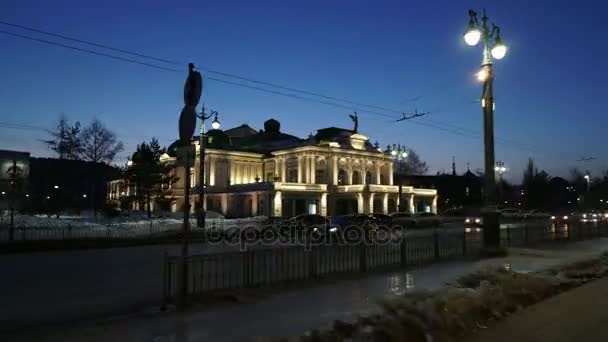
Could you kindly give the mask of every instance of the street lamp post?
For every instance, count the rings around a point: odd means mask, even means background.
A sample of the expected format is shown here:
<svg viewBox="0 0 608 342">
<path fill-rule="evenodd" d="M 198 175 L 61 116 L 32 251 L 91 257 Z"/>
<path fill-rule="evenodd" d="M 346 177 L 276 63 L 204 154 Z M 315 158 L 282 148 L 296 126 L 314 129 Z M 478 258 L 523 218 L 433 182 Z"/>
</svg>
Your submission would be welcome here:
<svg viewBox="0 0 608 342">
<path fill-rule="evenodd" d="M 197 218 L 197 226 L 203 230 L 205 234 L 205 221 L 206 217 L 205 200 L 206 185 L 205 180 L 205 156 L 206 142 L 204 138 L 205 131 L 204 128 L 204 122 L 214 116 L 212 124 L 213 129 L 220 129 L 220 123 L 218 119 L 218 111 L 212 111 L 207 116 L 203 105 L 201 115 L 197 115 L 200 120 L 199 143 L 200 150 L 199 165 L 200 180 L 199 203 L 200 206 Z"/>
<path fill-rule="evenodd" d="M 495 166 L 494 169 L 497 174 L 498 172 L 499 177 L 498 186 L 498 196 L 501 201 L 503 196 L 502 190 L 503 186 L 503 175 L 507 170 L 503 161 L 497 161 Z"/>
<path fill-rule="evenodd" d="M 500 36 L 500 28 L 493 24 L 491 29 L 487 26 L 488 19 L 484 12 L 481 23 L 478 21 L 476 12 L 469 10 L 469 22 L 468 27 L 464 35 L 464 39 L 467 44 L 474 47 L 481 40 L 483 43 L 483 57 L 480 71 L 477 75 L 478 79 L 483 82 L 483 88 L 481 100 L 483 114 L 485 169 L 485 184 L 484 209 L 482 213 L 484 228 L 484 244 L 486 248 L 491 249 L 498 248 L 500 243 L 499 224 L 499 216 L 496 205 L 496 191 L 494 147 L 494 125 L 493 120 L 495 104 L 493 94 L 493 82 L 494 78 L 492 64 L 492 58 L 501 59 L 505 56 L 507 49 Z M 492 38 L 494 41 L 493 46 L 490 47 Z"/>
</svg>

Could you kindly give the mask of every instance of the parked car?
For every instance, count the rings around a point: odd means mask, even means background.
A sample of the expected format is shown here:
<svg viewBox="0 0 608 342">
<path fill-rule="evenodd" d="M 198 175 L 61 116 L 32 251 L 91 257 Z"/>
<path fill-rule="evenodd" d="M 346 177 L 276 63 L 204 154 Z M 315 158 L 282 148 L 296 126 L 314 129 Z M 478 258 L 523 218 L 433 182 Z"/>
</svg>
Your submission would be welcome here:
<svg viewBox="0 0 608 342">
<path fill-rule="evenodd" d="M 356 226 L 366 230 L 375 230 L 379 228 L 373 215 L 365 214 L 350 214 L 346 215 L 334 216 L 330 218 L 330 224 L 332 228 L 336 228 L 338 232 L 348 227 Z"/>
<path fill-rule="evenodd" d="M 528 219 L 548 219 L 552 216 L 549 213 L 543 212 L 539 210 L 533 209 L 531 210 L 525 211 L 521 211 L 519 215 L 518 214 L 519 218 L 527 220 Z"/>
<path fill-rule="evenodd" d="M 521 211 L 517 209 L 513 208 L 506 208 L 504 209 L 500 209 L 499 212 L 501 216 L 502 217 L 508 219 L 517 219 L 521 218 Z"/>
<path fill-rule="evenodd" d="M 391 219 L 391 223 L 393 227 L 398 228 L 411 228 L 416 226 L 416 221 L 414 215 L 408 212 L 398 212 L 390 215 Z"/>
<path fill-rule="evenodd" d="M 324 216 L 312 214 L 303 214 L 294 217 L 288 221 L 290 228 L 298 234 L 311 234 L 313 233 L 318 234 L 325 235 L 337 232 L 337 227 L 331 225 L 330 219 Z"/>
<path fill-rule="evenodd" d="M 382 227 L 391 228 L 392 226 L 392 220 L 391 216 L 385 214 L 375 213 L 371 215 L 375 218 L 376 223 L 378 227 Z"/>
</svg>

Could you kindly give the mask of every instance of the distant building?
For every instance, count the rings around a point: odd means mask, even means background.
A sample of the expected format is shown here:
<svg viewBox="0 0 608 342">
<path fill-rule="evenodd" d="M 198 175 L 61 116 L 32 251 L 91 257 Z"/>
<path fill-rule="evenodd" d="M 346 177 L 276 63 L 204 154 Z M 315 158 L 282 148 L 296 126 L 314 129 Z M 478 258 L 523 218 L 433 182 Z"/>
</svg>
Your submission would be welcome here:
<svg viewBox="0 0 608 342">
<path fill-rule="evenodd" d="M 421 188 L 430 188 L 435 189 L 439 198 L 438 206 L 439 210 L 461 207 L 479 207 L 482 203 L 482 188 L 483 180 L 468 169 L 464 174 L 458 176 L 454 170 L 452 174 L 424 175 L 395 175 L 395 184 L 403 186 Z M 419 204 L 417 209 L 420 210 L 420 206 L 425 204 Z"/>
<path fill-rule="evenodd" d="M 425 202 L 430 211 L 436 211 L 437 190 L 407 186 L 402 188 L 402 197 L 393 181 L 393 161 L 369 141 L 368 137 L 353 130 L 333 127 L 318 130 L 316 134 L 304 139 L 281 132 L 278 120 L 270 119 L 264 123 L 264 130 L 258 131 L 246 125 L 223 131 L 211 130 L 206 133 L 205 183 L 207 187 L 206 210 L 219 212 L 229 217 L 264 216 L 292 216 L 304 213 L 335 215 L 351 213 L 391 213 L 397 211 L 401 200 L 407 203 L 407 210 L 416 211 L 416 202 Z M 200 188 L 200 149 L 198 137 L 192 139 L 196 150 L 196 161 L 186 176 L 182 167 L 176 167 L 175 171 L 179 181 L 171 186 L 176 199 L 170 208 L 174 211 L 180 210 L 183 203 L 183 182 L 187 179 L 195 191 Z M 123 179 L 109 183 L 109 198 L 117 199 L 137 190 L 129 187 Z M 176 165 L 176 142 L 169 149 L 160 161 Z M 198 196 L 195 192 L 190 200 L 197 205 Z"/>
</svg>

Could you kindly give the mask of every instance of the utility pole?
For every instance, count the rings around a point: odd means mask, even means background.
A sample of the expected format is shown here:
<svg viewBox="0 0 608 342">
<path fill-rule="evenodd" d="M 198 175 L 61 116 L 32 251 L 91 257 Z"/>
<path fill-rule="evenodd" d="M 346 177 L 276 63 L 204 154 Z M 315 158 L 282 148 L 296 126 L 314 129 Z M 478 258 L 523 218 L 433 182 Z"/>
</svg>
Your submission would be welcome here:
<svg viewBox="0 0 608 342">
<path fill-rule="evenodd" d="M 505 56 L 507 49 L 500 36 L 500 28 L 493 24 L 491 30 L 488 25 L 488 18 L 484 12 L 480 24 L 477 18 L 477 13 L 470 10 L 468 27 L 464 35 L 465 42 L 470 46 L 474 46 L 481 40 L 483 44 L 483 57 L 480 71 L 477 75 L 478 79 L 483 82 L 481 101 L 483 116 L 484 140 L 485 174 L 484 188 L 485 194 L 482 214 L 484 230 L 484 246 L 489 251 L 498 249 L 500 245 L 499 214 L 497 210 L 496 201 L 495 159 L 494 152 L 494 113 L 493 82 L 494 78 L 492 58 L 501 59 Z M 493 45 L 490 49 L 491 38 L 495 38 Z"/>
<path fill-rule="evenodd" d="M 10 174 L 10 190 L 9 194 L 10 208 L 10 222 L 9 237 L 9 241 L 14 241 L 14 223 L 15 203 L 15 199 L 17 191 L 17 158 L 15 154 L 13 157 L 11 173 Z"/>
<path fill-rule="evenodd" d="M 204 126 L 204 122 L 214 116 L 216 117 L 212 123 L 212 129 L 219 129 L 220 125 L 217 117 L 219 112 L 215 111 L 211 111 L 207 116 L 204 106 L 202 108 L 201 114 L 196 116 L 200 119 L 199 142 L 200 153 L 199 160 L 199 175 L 200 179 L 199 202 L 200 206 L 197 217 L 197 227 L 202 229 L 203 233 L 206 233 L 205 228 L 206 211 L 205 204 L 206 181 L 205 174 L 206 142 Z"/>
</svg>

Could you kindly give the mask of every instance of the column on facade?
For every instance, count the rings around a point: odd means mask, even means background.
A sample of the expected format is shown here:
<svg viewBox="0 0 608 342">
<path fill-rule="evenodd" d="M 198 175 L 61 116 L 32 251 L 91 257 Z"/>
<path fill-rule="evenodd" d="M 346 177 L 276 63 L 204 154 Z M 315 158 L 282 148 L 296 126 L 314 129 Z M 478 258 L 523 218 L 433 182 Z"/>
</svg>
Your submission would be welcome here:
<svg viewBox="0 0 608 342">
<path fill-rule="evenodd" d="M 275 157 L 274 162 L 274 171 L 272 177 L 267 181 L 273 181 L 275 177 L 279 177 L 280 174 L 279 165 L 280 162 L 279 157 Z"/>
<path fill-rule="evenodd" d="M 337 185 L 338 183 L 338 160 L 337 156 L 333 156 L 332 169 L 333 176 L 332 177 L 333 181 L 332 183 L 333 185 Z"/>
<path fill-rule="evenodd" d="M 382 210 L 383 214 L 388 214 L 388 202 L 389 194 L 384 192 L 382 202 L 383 208 Z"/>
<path fill-rule="evenodd" d="M 381 166 L 379 162 L 374 162 L 376 170 L 375 184 L 381 184 Z"/>
<path fill-rule="evenodd" d="M 303 156 L 299 155 L 297 157 L 297 183 L 302 183 L 302 171 L 303 167 L 302 162 L 302 157 Z"/>
<path fill-rule="evenodd" d="M 347 173 L 346 178 L 346 184 L 351 185 L 352 183 L 353 164 L 351 158 L 347 158 L 346 173 Z"/>
<path fill-rule="evenodd" d="M 357 193 L 357 211 L 359 214 L 363 214 L 365 211 L 364 204 L 365 206 L 363 193 Z"/>
<path fill-rule="evenodd" d="M 409 202 L 408 204 L 409 208 L 409 212 L 413 214 L 414 212 L 415 214 L 415 198 L 414 194 L 410 194 L 409 197 Z"/>
<path fill-rule="evenodd" d="M 279 217 L 283 216 L 282 215 L 282 196 L 281 191 L 276 191 L 274 195 L 272 209 L 272 216 Z"/>
<path fill-rule="evenodd" d="M 327 216 L 328 212 L 327 207 L 327 192 L 326 194 L 325 192 L 321 194 L 320 203 L 320 208 L 319 212 L 321 216 Z"/>
<path fill-rule="evenodd" d="M 316 182 L 316 157 L 314 154 L 310 156 L 310 182 L 311 184 L 315 184 Z"/>
<path fill-rule="evenodd" d="M 434 196 L 432 200 L 431 211 L 432 213 L 437 214 L 437 209 L 438 195 Z"/>
<path fill-rule="evenodd" d="M 283 156 L 281 158 L 281 182 L 285 182 L 287 181 L 286 174 L 286 158 L 287 157 Z"/>
<path fill-rule="evenodd" d="M 215 175 L 216 169 L 215 160 L 210 154 L 209 156 L 205 158 L 208 159 L 208 183 L 210 186 L 214 186 L 215 184 Z"/>
<path fill-rule="evenodd" d="M 258 207 L 259 197 L 259 193 L 255 192 L 253 194 L 252 192 L 252 197 L 251 216 L 257 216 L 258 214 Z"/>
<path fill-rule="evenodd" d="M 224 193 L 219 196 L 221 196 L 220 199 L 221 211 L 224 216 L 226 216 L 228 213 L 228 194 L 226 193 Z"/>
<path fill-rule="evenodd" d="M 229 159 L 228 162 L 228 166 L 230 177 L 229 177 L 231 186 L 232 185 L 235 184 L 235 162 Z"/>
<path fill-rule="evenodd" d="M 388 173 L 387 177 L 389 186 L 390 185 L 393 185 L 393 163 L 391 162 L 389 162 Z"/>
<path fill-rule="evenodd" d="M 373 193 L 369 193 L 368 206 L 368 212 L 366 212 L 370 214 L 374 213 L 374 200 L 375 194 Z"/>
</svg>

